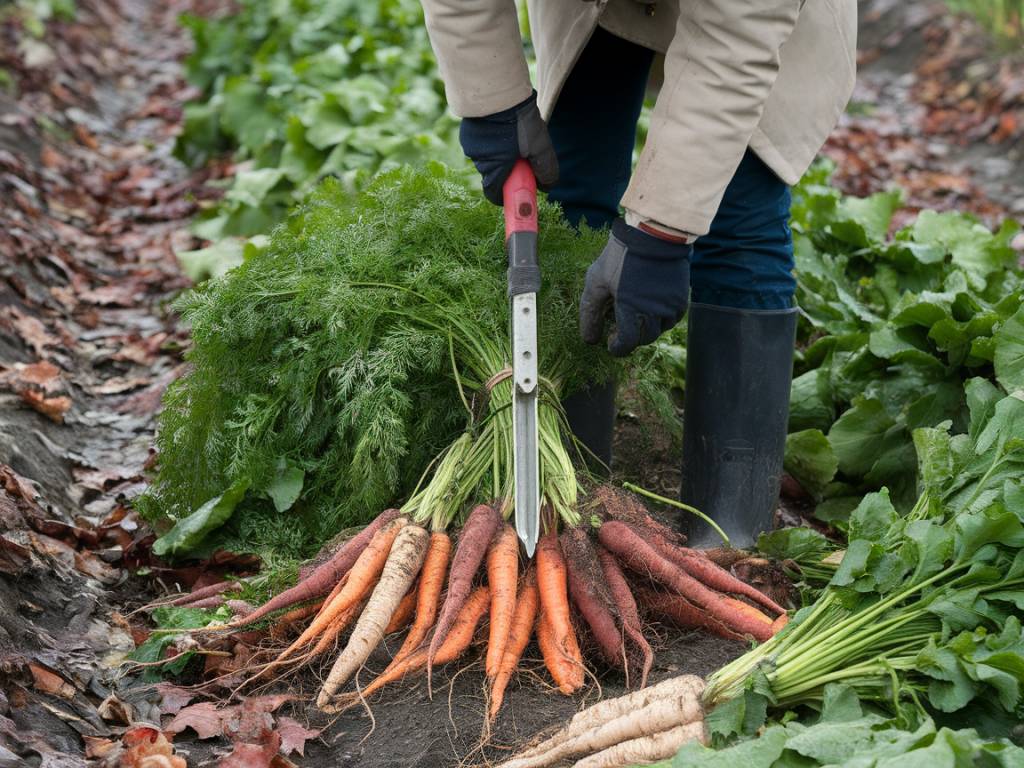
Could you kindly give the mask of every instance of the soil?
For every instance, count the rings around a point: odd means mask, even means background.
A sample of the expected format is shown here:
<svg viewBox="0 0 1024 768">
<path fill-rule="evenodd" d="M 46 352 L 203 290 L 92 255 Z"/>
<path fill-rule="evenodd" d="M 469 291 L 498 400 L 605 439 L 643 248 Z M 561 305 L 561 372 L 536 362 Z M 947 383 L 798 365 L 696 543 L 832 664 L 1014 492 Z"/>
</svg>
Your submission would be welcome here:
<svg viewBox="0 0 1024 768">
<path fill-rule="evenodd" d="M 15 70 L 17 99 L 0 91 L 0 503 L 0 765 L 79 766 L 110 753 L 129 722 L 162 718 L 156 690 L 118 675 L 117 660 L 146 634 L 120 614 L 153 583 L 128 574 L 142 564 L 168 583 L 191 584 L 224 562 L 171 572 L 141 558 L 150 535 L 130 513 L 130 501 L 141 489 L 161 394 L 183 369 L 181 350 L 188 336 L 166 304 L 186 284 L 172 253 L 196 245 L 186 226 L 208 191 L 202 182 L 225 166 L 190 172 L 170 154 L 190 91 L 183 82 L 180 62 L 188 43 L 175 18 L 183 11 L 208 12 L 216 0 L 78 0 L 76 21 L 58 23 L 44 40 L 52 58 L 19 70 L 8 56 L 15 46 L 0 36 L 0 68 Z M 429 700 L 423 681 L 399 685 L 363 708 L 328 721 L 300 699 L 283 710 L 323 731 L 294 762 L 375 768 L 489 764 L 564 721 L 585 704 L 625 691 L 621 674 L 599 670 L 584 695 L 566 699 L 548 687 L 538 659 L 527 660 L 490 735 L 484 733 L 482 675 L 476 666 L 451 679 L 440 669 Z M 892 74 L 909 71 L 927 48 L 925 3 L 903 3 L 865 2 L 865 46 L 885 48 L 865 69 L 868 94 L 878 108 L 905 121 L 917 120 L 912 87 Z M 955 158 L 970 179 L 942 199 L 942 205 L 972 205 L 983 215 L 1020 209 L 1023 161 L 1018 150 L 993 143 L 956 144 L 945 137 L 923 139 L 908 130 L 905 140 L 927 145 L 913 161 L 940 166 Z M 671 497 L 679 486 L 679 448 L 628 390 L 624 395 L 616 429 L 614 475 Z M 743 652 L 743 645 L 698 633 L 651 626 L 658 639 L 652 682 L 680 673 L 705 675 Z M 189 730 L 174 742 L 191 766 L 212 763 L 229 749 L 225 738 L 200 741 Z M 855 149 L 843 141 L 870 128 L 849 115 L 828 150 L 839 160 L 841 182 L 853 184 L 856 174 L 841 175 Z M 867 192 L 883 187 L 902 171 L 863 175 Z M 45 362 L 55 366 L 40 383 L 26 382 L 26 367 Z M 883 45 L 894 24 L 911 30 L 900 45 Z M 318 685 L 310 675 L 294 693 L 311 698 Z M 370 661 L 371 672 L 388 661 L 383 650 Z M 799 503 L 781 509 L 799 518 Z M 675 512 L 654 510 L 670 523 Z"/>
</svg>

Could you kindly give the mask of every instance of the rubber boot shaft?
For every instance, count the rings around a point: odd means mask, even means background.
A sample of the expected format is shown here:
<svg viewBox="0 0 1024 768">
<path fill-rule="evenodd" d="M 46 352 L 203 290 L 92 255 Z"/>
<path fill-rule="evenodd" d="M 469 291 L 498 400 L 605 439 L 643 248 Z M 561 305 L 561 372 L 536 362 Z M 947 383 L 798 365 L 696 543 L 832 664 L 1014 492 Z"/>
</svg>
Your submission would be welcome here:
<svg viewBox="0 0 1024 768">
<path fill-rule="evenodd" d="M 614 425 L 616 416 L 615 400 L 617 388 L 615 380 L 600 384 L 595 384 L 568 397 L 562 403 L 569 425 L 577 439 L 585 446 L 584 456 L 591 471 L 600 476 L 607 477 L 611 466 Z"/>
<path fill-rule="evenodd" d="M 681 499 L 708 515 L 725 531 L 734 547 L 750 547 L 761 532 L 771 529 L 782 475 L 792 371 L 792 361 L 798 309 L 749 310 L 692 303 L 689 316 L 684 412 L 683 458 Z M 695 516 L 683 512 L 681 526 L 693 547 L 721 545 L 721 540 L 712 528 Z"/>
</svg>

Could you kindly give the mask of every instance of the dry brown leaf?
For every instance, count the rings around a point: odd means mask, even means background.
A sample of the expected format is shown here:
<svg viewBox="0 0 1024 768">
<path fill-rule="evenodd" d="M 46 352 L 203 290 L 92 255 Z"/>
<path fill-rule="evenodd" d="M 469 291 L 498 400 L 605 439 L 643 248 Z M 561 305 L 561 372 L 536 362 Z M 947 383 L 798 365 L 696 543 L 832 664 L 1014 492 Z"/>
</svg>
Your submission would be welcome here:
<svg viewBox="0 0 1024 768">
<path fill-rule="evenodd" d="M 61 396 L 48 398 L 43 393 L 32 390 L 24 390 L 18 393 L 23 400 L 35 410 L 57 423 L 62 423 L 66 412 L 70 409 L 72 402 L 69 396 Z"/>
<path fill-rule="evenodd" d="M 34 687 L 44 693 L 58 696 L 65 699 L 72 699 L 78 690 L 58 674 L 36 663 L 29 663 L 28 667 L 33 679 Z"/>
<path fill-rule="evenodd" d="M 320 730 L 308 729 L 291 717 L 281 715 L 277 720 L 277 730 L 281 736 L 281 743 L 280 750 L 286 755 L 296 751 L 300 756 L 304 756 L 304 747 L 307 740 L 316 738 L 321 734 Z"/>
</svg>

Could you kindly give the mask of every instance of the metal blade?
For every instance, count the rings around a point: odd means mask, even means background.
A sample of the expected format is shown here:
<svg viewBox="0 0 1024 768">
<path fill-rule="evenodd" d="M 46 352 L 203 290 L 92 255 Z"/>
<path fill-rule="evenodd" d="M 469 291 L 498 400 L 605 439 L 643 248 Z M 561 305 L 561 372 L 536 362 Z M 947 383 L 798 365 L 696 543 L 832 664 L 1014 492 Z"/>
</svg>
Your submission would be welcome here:
<svg viewBox="0 0 1024 768">
<path fill-rule="evenodd" d="M 515 517 L 517 534 L 524 544 L 528 558 L 532 557 L 539 537 L 540 519 L 540 490 L 537 412 L 537 358 L 536 293 L 524 293 L 513 296 L 511 301 L 513 362 L 513 426 L 515 493 Z"/>
</svg>

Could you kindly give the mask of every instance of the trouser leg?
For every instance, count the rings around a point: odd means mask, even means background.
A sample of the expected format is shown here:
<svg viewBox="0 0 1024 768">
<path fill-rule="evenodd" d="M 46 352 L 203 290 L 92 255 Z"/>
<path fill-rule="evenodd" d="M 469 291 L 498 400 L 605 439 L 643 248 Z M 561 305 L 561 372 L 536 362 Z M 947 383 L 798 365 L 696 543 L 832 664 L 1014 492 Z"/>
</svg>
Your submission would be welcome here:
<svg viewBox="0 0 1024 768">
<path fill-rule="evenodd" d="M 549 131 L 559 160 L 560 180 L 547 196 L 560 204 L 567 219 L 575 226 L 584 223 L 593 228 L 608 227 L 618 214 L 619 201 L 629 182 L 637 122 L 642 106 L 653 52 L 598 28 L 585 48 L 563 87 L 549 122 Z M 563 404 L 572 430 L 585 447 L 606 466 L 610 464 L 615 411 L 615 382 L 595 382 L 595 384 L 567 398 Z"/>
<path fill-rule="evenodd" d="M 788 188 L 749 150 L 728 188 L 708 235 L 697 240 L 692 261 L 684 419 L 682 499 L 705 512 L 723 528 L 735 546 L 749 546 L 761 531 L 770 529 L 781 477 L 787 422 L 797 310 L 793 305 L 794 286 L 792 237 L 788 225 L 790 196 Z M 685 514 L 682 525 L 696 546 L 717 543 L 714 531 L 694 517 Z"/>
</svg>

